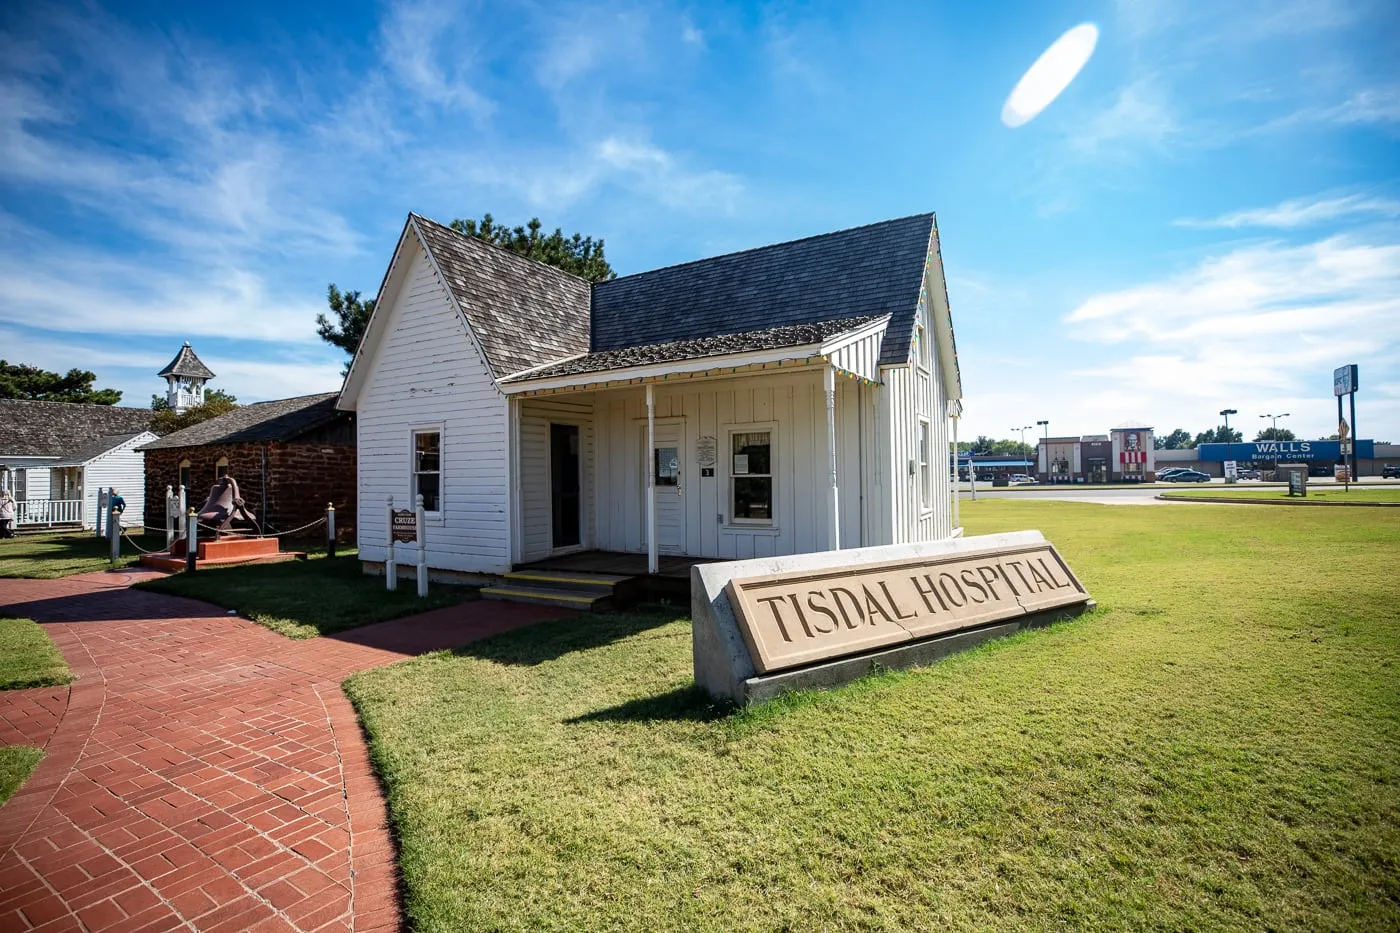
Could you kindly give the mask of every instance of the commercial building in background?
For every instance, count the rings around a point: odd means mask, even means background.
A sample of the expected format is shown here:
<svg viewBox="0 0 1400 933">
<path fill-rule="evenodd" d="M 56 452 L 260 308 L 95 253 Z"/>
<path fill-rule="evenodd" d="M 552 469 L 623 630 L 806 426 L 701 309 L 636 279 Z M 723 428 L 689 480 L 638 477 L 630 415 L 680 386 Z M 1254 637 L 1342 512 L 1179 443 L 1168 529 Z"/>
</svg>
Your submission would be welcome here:
<svg viewBox="0 0 1400 933">
<path fill-rule="evenodd" d="M 1052 437 L 1040 440 L 1037 461 L 1037 477 L 1040 482 L 1066 484 L 1083 483 L 1136 482 L 1152 481 L 1156 465 L 1153 435 L 1153 429 L 1138 422 L 1127 422 L 1102 435 Z"/>
<path fill-rule="evenodd" d="M 1311 476 L 1332 476 L 1336 466 L 1342 462 L 1340 442 L 1333 440 L 1296 440 L 1283 442 L 1270 441 L 1202 444 L 1197 448 L 1156 451 L 1156 461 L 1163 468 L 1172 466 L 1196 469 L 1215 477 L 1224 476 L 1223 465 L 1226 460 L 1233 460 L 1242 466 L 1263 470 L 1273 470 L 1276 464 L 1307 464 Z M 1357 476 L 1381 476 L 1387 463 L 1400 464 L 1400 445 L 1367 440 L 1356 440 Z"/>
</svg>

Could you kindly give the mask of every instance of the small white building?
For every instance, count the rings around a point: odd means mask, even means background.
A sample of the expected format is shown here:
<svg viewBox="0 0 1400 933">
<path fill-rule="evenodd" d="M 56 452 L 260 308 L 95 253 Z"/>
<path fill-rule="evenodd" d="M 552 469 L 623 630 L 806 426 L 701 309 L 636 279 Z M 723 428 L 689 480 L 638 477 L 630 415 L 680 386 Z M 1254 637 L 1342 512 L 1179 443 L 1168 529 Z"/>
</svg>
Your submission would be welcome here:
<svg viewBox="0 0 1400 933">
<path fill-rule="evenodd" d="M 655 572 L 662 557 L 741 558 L 947 538 L 956 534 L 950 470 L 950 419 L 961 413 L 961 388 L 935 218 L 924 214 L 592 284 L 410 213 L 377 297 L 375 310 L 348 373 L 339 404 L 357 415 L 360 556 L 371 570 L 386 558 L 388 497 L 401 509 L 424 496 L 428 565 L 435 570 L 495 578 L 529 562 L 586 550 L 638 555 L 637 567 Z"/>
<path fill-rule="evenodd" d="M 18 526 L 95 527 L 98 489 L 116 487 L 129 504 L 123 518 L 123 525 L 141 525 L 144 503 L 144 456 L 135 449 L 157 438 L 149 429 L 153 412 L 147 409 L 28 400 L 0 400 L 0 486 L 10 490 L 18 502 Z"/>
</svg>

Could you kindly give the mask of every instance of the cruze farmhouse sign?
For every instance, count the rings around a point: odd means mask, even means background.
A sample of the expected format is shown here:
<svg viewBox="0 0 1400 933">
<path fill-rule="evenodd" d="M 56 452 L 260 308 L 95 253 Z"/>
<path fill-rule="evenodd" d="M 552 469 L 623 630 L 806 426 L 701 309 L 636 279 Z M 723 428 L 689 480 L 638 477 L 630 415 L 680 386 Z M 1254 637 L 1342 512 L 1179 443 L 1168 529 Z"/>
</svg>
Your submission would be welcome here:
<svg viewBox="0 0 1400 933">
<path fill-rule="evenodd" d="M 1050 543 L 984 553 L 831 568 L 813 573 L 801 572 L 730 580 L 727 591 L 757 673 L 764 674 L 952 632 L 1041 611 L 1086 602 L 1088 594 Z"/>
</svg>

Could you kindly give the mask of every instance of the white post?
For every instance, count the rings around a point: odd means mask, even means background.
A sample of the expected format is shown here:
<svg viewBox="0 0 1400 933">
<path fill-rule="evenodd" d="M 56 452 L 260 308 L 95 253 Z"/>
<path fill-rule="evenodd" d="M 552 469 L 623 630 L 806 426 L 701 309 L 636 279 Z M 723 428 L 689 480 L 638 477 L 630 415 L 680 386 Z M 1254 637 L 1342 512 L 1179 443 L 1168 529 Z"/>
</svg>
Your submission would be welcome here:
<svg viewBox="0 0 1400 933">
<path fill-rule="evenodd" d="M 654 574 L 658 572 L 659 566 L 656 537 L 655 492 L 654 482 L 655 478 L 655 448 L 654 387 L 649 382 L 645 388 L 645 394 L 648 424 L 647 431 L 648 440 L 644 466 L 647 478 L 647 526 L 648 548 L 648 572 Z"/>
<path fill-rule="evenodd" d="M 180 514 L 184 515 L 188 508 L 187 494 L 186 487 L 182 484 L 179 488 L 179 504 Z"/>
<path fill-rule="evenodd" d="M 174 513 L 175 499 L 172 487 L 168 485 L 166 489 L 165 500 L 165 512 L 166 546 L 167 551 L 172 547 L 176 536 L 176 526 L 177 520 Z"/>
<path fill-rule="evenodd" d="M 335 510 L 332 502 L 328 502 L 326 511 L 327 529 L 327 556 L 333 559 L 336 555 L 336 541 Z"/>
<path fill-rule="evenodd" d="M 120 554 L 120 516 L 113 507 L 109 506 L 108 513 L 108 536 L 110 543 L 110 550 L 109 561 L 114 564 L 118 561 Z"/>
<path fill-rule="evenodd" d="M 107 509 L 107 495 L 103 487 L 98 487 L 97 494 L 97 504 L 95 520 L 95 536 L 99 539 L 104 538 L 104 519 Z"/>
<path fill-rule="evenodd" d="M 828 365 L 824 370 L 824 385 L 826 401 L 826 420 L 829 469 L 828 536 L 830 550 L 840 550 L 839 529 L 839 512 L 837 462 L 838 456 L 835 423 L 835 368 Z"/>
<path fill-rule="evenodd" d="M 395 549 L 393 535 L 393 496 L 389 494 L 387 498 L 386 513 L 386 536 L 387 544 L 385 565 L 386 583 L 386 590 L 391 591 L 396 590 L 397 580 L 397 564 L 395 560 Z"/>
<path fill-rule="evenodd" d="M 424 500 L 422 494 L 418 494 L 416 498 L 415 507 L 416 531 L 418 552 L 417 575 L 417 588 L 419 598 L 425 598 L 428 594 L 428 569 L 426 561 L 426 545 Z"/>
<path fill-rule="evenodd" d="M 197 565 L 198 537 L 198 517 L 193 508 L 191 507 L 187 510 L 185 535 L 186 547 L 186 572 L 195 572 Z"/>
<path fill-rule="evenodd" d="M 953 454 L 952 482 L 953 500 L 952 507 L 953 529 L 960 528 L 960 483 L 958 475 L 960 458 L 957 438 L 958 418 L 954 416 L 951 420 L 952 446 Z"/>
</svg>

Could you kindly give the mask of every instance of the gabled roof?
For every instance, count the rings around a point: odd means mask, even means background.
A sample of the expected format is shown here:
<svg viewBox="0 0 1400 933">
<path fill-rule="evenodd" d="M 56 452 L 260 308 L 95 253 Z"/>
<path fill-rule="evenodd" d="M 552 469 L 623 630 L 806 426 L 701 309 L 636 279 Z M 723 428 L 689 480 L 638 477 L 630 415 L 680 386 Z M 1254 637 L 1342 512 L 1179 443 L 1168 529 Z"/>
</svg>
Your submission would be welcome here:
<svg viewBox="0 0 1400 933">
<path fill-rule="evenodd" d="M 84 448 L 98 439 L 115 435 L 138 433 L 149 429 L 154 413 L 150 409 L 43 401 L 0 399 L 0 457 L 65 457 Z"/>
<path fill-rule="evenodd" d="M 173 360 L 162 370 L 157 375 L 162 378 L 172 375 L 181 377 L 211 379 L 216 375 L 204 365 L 194 352 L 189 342 L 185 342 Z"/>
<path fill-rule="evenodd" d="M 329 423 L 341 415 L 336 408 L 337 393 L 323 393 L 313 395 L 255 403 L 239 407 L 228 413 L 173 433 L 140 448 L 144 451 L 202 446 L 210 444 L 287 441 Z"/>
<path fill-rule="evenodd" d="M 506 378 L 503 383 L 514 383 L 622 369 L 646 365 L 816 344 L 836 335 L 860 328 L 881 319 L 873 315 L 809 324 L 797 324 L 733 334 L 718 335 L 637 347 L 630 347 L 581 355 Z"/>
<path fill-rule="evenodd" d="M 591 351 L 596 352 L 860 317 L 891 316 L 879 357 L 882 365 L 907 364 L 926 261 L 930 251 L 934 214 L 926 213 L 678 265 L 598 283 L 593 287 Z"/>
<path fill-rule="evenodd" d="M 97 438 L 64 455 L 59 462 L 49 465 L 53 467 L 72 467 L 81 466 L 134 439 L 149 435 L 153 440 L 156 436 L 147 430 L 138 432 L 104 436 Z"/>
<path fill-rule="evenodd" d="M 458 304 L 497 378 L 589 350 L 589 286 L 588 281 L 446 227 L 413 213 L 409 221 L 423 241 L 442 278 Z"/>
</svg>

